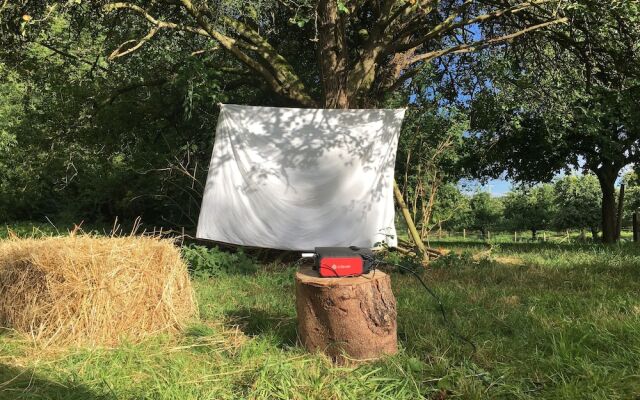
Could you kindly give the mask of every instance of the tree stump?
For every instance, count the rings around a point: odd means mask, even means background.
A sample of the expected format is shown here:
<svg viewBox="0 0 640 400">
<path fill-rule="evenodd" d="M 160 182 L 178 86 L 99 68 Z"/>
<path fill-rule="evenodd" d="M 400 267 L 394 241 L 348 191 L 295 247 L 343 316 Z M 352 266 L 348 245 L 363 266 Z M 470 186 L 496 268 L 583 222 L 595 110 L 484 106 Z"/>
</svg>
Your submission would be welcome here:
<svg viewBox="0 0 640 400">
<path fill-rule="evenodd" d="M 299 336 L 304 346 L 311 352 L 322 351 L 339 364 L 376 359 L 384 355 L 397 353 L 396 301 L 391 289 L 390 277 L 382 271 L 376 271 L 357 277 L 331 278 L 322 278 L 310 267 L 304 267 L 296 273 L 296 303 Z"/>
</svg>

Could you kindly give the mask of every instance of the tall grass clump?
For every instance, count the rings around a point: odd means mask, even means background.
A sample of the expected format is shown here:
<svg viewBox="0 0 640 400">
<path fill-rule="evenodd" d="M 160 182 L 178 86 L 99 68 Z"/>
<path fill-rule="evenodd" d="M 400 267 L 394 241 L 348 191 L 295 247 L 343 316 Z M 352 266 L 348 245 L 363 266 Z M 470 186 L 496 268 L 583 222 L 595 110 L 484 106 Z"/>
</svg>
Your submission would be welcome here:
<svg viewBox="0 0 640 400">
<path fill-rule="evenodd" d="M 189 266 L 190 272 L 196 277 L 205 278 L 219 276 L 223 276 L 229 274 L 251 274 L 257 271 L 256 261 L 245 253 L 240 249 L 235 252 L 225 252 L 216 247 L 208 248 L 204 246 L 194 245 L 190 245 L 183 248 L 183 257 Z"/>
</svg>

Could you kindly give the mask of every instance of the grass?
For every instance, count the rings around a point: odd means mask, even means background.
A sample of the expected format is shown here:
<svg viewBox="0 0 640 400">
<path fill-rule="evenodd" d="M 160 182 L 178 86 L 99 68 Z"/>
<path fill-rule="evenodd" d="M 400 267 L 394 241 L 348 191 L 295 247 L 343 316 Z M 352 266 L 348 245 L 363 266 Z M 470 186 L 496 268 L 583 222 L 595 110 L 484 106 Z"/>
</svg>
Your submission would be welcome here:
<svg viewBox="0 0 640 400">
<path fill-rule="evenodd" d="M 138 345 L 125 345 L 112 349 L 65 349 L 40 354 L 13 332 L 0 334 L 0 399 L 352 399 L 483 398 L 550 399 L 630 399 L 640 395 L 640 248 L 630 244 L 606 247 L 592 244 L 496 243 L 489 253 L 483 242 L 448 242 L 431 244 L 452 249 L 453 253 L 435 262 L 423 277 L 438 294 L 460 331 L 476 343 L 478 350 L 474 354 L 470 346 L 453 337 L 444 327 L 433 302 L 411 276 L 394 272 L 392 279 L 398 303 L 400 354 L 377 362 L 356 367 L 335 367 L 321 355 L 308 354 L 296 344 L 293 271 L 292 266 L 260 265 L 256 274 L 196 278 L 195 285 L 202 317 L 180 338 L 158 337 Z"/>
</svg>

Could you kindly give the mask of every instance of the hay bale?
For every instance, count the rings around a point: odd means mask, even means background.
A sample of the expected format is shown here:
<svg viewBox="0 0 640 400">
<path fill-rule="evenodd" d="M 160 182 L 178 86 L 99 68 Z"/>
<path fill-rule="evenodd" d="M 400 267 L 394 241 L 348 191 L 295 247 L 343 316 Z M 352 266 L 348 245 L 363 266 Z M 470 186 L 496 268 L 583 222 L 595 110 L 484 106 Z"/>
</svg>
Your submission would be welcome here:
<svg viewBox="0 0 640 400">
<path fill-rule="evenodd" d="M 197 309 L 186 266 L 181 259 L 179 250 L 170 241 L 147 237 L 98 237 L 86 235 L 71 236 L 37 239 L 22 239 L 14 238 L 0 242 L 0 325 L 29 335 L 40 345 L 79 345 L 84 346 L 115 345 L 122 340 L 138 341 L 151 334 L 162 332 L 174 332 L 182 328 L 186 321 L 197 315 Z"/>
</svg>

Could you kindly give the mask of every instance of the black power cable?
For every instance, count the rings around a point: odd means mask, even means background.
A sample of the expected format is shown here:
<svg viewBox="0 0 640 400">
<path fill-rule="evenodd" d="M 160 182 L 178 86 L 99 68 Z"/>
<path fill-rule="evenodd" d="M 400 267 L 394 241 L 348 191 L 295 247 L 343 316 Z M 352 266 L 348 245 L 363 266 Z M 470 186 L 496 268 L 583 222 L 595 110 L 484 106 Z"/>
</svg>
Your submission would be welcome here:
<svg viewBox="0 0 640 400">
<path fill-rule="evenodd" d="M 473 353 L 477 352 L 477 347 L 475 343 L 471 340 L 465 336 L 461 334 L 458 327 L 450 320 L 447 317 L 444 306 L 439 298 L 432 289 L 428 287 L 422 279 L 415 271 L 411 269 L 398 264 L 393 264 L 389 263 L 389 265 L 393 265 L 411 273 L 421 284 L 434 299 L 437 303 L 444 322 L 447 326 L 448 329 L 451 334 L 472 347 Z"/>
<path fill-rule="evenodd" d="M 382 264 L 394 266 L 410 273 L 416 278 L 428 293 L 436 302 L 444 323 L 451 335 L 468 344 L 472 347 L 473 353 L 477 352 L 477 347 L 475 343 L 465 336 L 461 334 L 458 327 L 452 321 L 448 319 L 444 306 L 441 300 L 431 288 L 427 286 L 419 274 L 412 269 L 395 263 L 377 259 L 365 253 L 361 252 L 359 247 L 355 246 L 350 246 L 349 248 L 358 254 L 364 260 L 371 262 L 371 271 L 375 273 L 377 266 Z M 303 258 L 302 258 L 295 263 L 298 264 Z M 336 275 L 337 278 L 338 276 L 337 272 L 333 271 Z"/>
<path fill-rule="evenodd" d="M 451 335 L 468 344 L 472 347 L 473 353 L 477 352 L 477 346 L 472 340 L 461 334 L 458 327 L 452 321 L 448 319 L 444 306 L 441 300 L 431 288 L 429 288 L 417 272 L 410 268 L 394 263 L 369 257 L 363 254 L 359 254 L 364 258 L 372 262 L 373 268 L 372 268 L 375 272 L 376 267 L 381 264 L 394 266 L 410 273 L 416 278 L 434 300 L 436 301 L 443 320 L 448 330 Z"/>
</svg>

